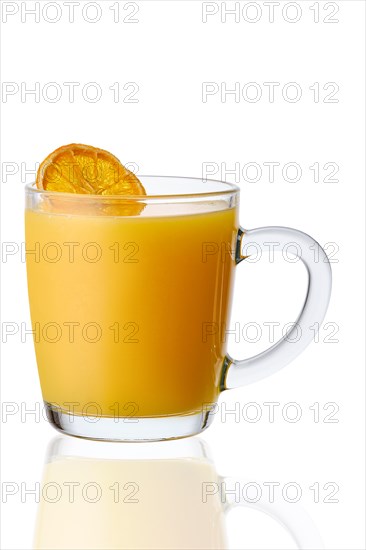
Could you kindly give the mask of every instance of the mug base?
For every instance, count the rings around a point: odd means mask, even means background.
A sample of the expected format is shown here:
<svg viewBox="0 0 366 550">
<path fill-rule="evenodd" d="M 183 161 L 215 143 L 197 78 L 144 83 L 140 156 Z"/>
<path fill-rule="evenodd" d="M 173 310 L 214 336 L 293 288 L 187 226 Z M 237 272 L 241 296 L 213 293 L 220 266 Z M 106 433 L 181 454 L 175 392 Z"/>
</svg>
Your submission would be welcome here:
<svg viewBox="0 0 366 550">
<path fill-rule="evenodd" d="M 45 408 L 48 420 L 53 427 L 64 434 L 87 439 L 124 442 L 138 442 L 159 441 L 177 439 L 195 435 L 206 429 L 211 423 L 213 419 L 213 410 L 203 410 L 193 413 L 174 416 L 148 417 L 108 417 L 86 416 L 74 414 L 62 410 L 45 401 Z"/>
</svg>

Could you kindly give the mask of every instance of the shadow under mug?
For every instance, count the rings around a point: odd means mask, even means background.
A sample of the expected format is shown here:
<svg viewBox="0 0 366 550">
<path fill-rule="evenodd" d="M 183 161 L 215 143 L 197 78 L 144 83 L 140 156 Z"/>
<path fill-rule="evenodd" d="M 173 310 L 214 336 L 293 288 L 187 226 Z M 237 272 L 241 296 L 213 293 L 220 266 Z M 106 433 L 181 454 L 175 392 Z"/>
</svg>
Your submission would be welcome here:
<svg viewBox="0 0 366 550">
<path fill-rule="evenodd" d="M 255 484 L 243 478 L 226 478 L 218 475 L 207 444 L 199 439 L 164 442 L 157 446 L 151 443 L 127 444 L 122 447 L 110 442 L 96 442 L 60 437 L 51 444 L 41 486 L 34 545 L 35 550 L 178 550 L 227 550 L 229 539 L 226 524 L 226 514 L 236 506 L 247 507 L 270 516 L 291 536 L 294 548 L 321 549 L 323 545 L 318 531 L 312 520 L 298 502 L 288 502 L 278 495 L 271 499 L 266 491 L 253 495 L 246 488 Z M 242 540 L 245 539 L 245 526 L 242 531 Z"/>
<path fill-rule="evenodd" d="M 277 371 L 296 357 L 314 339 L 314 325 L 319 327 L 327 310 L 331 289 L 331 271 L 329 261 L 324 251 L 312 237 L 294 229 L 274 226 L 245 231 L 238 222 L 239 188 L 229 183 L 189 178 L 148 176 L 140 178 L 147 192 L 146 196 L 137 197 L 69 194 L 39 190 L 33 185 L 26 186 L 26 252 L 29 298 L 37 361 L 43 397 L 51 423 L 63 432 L 87 438 L 128 441 L 157 440 L 188 436 L 200 432 L 210 424 L 220 392 L 256 381 Z M 238 264 L 250 256 L 253 247 L 262 249 L 271 245 L 280 252 L 291 243 L 291 250 L 305 264 L 309 276 L 306 300 L 296 323 L 282 339 L 263 353 L 245 360 L 235 360 L 227 354 L 225 328 L 229 322 L 235 270 Z"/>
</svg>

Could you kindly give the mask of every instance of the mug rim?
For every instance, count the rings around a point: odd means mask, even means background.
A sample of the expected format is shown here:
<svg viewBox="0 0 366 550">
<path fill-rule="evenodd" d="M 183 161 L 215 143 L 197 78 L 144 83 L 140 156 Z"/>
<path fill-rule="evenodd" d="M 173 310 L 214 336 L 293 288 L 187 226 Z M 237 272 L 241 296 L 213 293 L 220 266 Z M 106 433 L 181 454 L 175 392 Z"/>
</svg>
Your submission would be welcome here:
<svg viewBox="0 0 366 550">
<path fill-rule="evenodd" d="M 36 188 L 36 182 L 26 184 L 25 189 L 26 193 L 33 193 L 38 195 L 62 198 L 62 199 L 69 198 L 75 200 L 92 200 L 101 201 L 109 200 L 138 201 L 144 202 L 150 199 L 168 200 L 191 199 L 197 198 L 225 196 L 232 194 L 236 194 L 240 192 L 240 188 L 236 185 L 222 180 L 217 180 L 210 178 L 205 179 L 196 177 L 184 176 L 173 176 L 165 175 L 161 176 L 151 175 L 141 175 L 140 178 L 149 178 L 160 179 L 167 178 L 177 180 L 191 180 L 209 185 L 210 183 L 219 184 L 226 187 L 221 190 L 199 192 L 181 193 L 134 195 L 104 195 L 92 194 L 70 193 Z"/>
</svg>

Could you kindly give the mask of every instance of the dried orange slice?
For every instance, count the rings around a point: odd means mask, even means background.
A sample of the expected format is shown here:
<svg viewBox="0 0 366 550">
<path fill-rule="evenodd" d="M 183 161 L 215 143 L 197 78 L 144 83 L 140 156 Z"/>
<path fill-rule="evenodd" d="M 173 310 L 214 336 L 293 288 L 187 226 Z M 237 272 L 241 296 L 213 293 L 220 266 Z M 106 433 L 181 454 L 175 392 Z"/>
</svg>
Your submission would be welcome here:
<svg viewBox="0 0 366 550">
<path fill-rule="evenodd" d="M 39 189 L 69 193 L 107 195 L 146 195 L 145 189 L 137 177 L 133 173 L 123 166 L 117 158 L 107 151 L 87 145 L 77 144 L 71 144 L 59 148 L 49 155 L 41 164 L 37 172 L 36 184 Z"/>
</svg>

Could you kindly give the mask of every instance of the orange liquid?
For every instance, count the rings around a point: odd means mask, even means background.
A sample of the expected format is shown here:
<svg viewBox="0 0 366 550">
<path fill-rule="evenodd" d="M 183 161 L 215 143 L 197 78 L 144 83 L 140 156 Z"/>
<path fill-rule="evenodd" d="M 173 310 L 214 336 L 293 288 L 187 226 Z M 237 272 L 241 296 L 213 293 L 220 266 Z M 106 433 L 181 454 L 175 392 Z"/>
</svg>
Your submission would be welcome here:
<svg viewBox="0 0 366 550">
<path fill-rule="evenodd" d="M 217 328 L 228 321 L 234 264 L 233 253 L 237 230 L 237 218 L 235 208 L 196 214 L 148 217 L 71 215 L 26 210 L 26 239 L 27 255 L 28 287 L 37 361 L 44 400 L 71 412 L 91 415 L 144 417 L 193 413 L 201 410 L 203 404 L 217 401 L 223 360 L 226 350 Z"/>
</svg>

